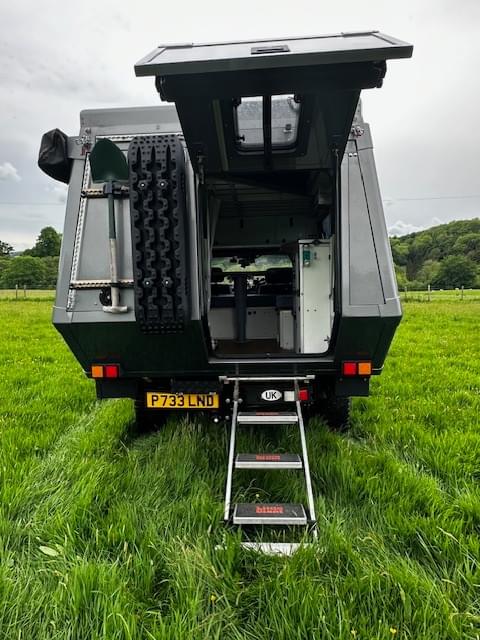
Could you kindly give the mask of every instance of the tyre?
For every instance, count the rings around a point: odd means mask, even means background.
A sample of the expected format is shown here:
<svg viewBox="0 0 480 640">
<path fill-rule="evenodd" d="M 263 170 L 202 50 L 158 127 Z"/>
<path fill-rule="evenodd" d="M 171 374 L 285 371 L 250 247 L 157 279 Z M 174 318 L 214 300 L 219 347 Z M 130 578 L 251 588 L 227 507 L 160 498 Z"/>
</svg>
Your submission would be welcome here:
<svg viewBox="0 0 480 640">
<path fill-rule="evenodd" d="M 331 430 L 343 432 L 349 429 L 350 422 L 351 398 L 337 397 L 333 395 L 328 395 L 327 397 L 317 402 L 305 412 L 308 418 L 316 416 L 323 418 Z"/>
<path fill-rule="evenodd" d="M 351 398 L 337 397 L 332 395 L 326 398 L 324 402 L 322 403 L 321 412 L 329 427 L 334 430 L 342 432 L 348 430 L 350 423 L 351 402 Z"/>
<path fill-rule="evenodd" d="M 161 411 L 148 409 L 145 406 L 144 402 L 141 400 L 137 400 L 134 402 L 135 414 L 135 421 L 136 431 L 139 433 L 144 433 L 156 430 L 162 427 L 166 422 L 171 412 L 162 410 Z"/>
</svg>

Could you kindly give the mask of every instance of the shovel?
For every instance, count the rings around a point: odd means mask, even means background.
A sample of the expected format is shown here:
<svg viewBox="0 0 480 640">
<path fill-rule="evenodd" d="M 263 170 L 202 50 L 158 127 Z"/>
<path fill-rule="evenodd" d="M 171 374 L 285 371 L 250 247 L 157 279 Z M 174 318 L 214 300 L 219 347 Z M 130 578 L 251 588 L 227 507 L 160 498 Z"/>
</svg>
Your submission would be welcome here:
<svg viewBox="0 0 480 640">
<path fill-rule="evenodd" d="M 105 182 L 104 192 L 107 196 L 108 202 L 109 228 L 109 240 L 111 291 L 111 305 L 103 306 L 103 311 L 110 313 L 126 313 L 129 307 L 120 305 L 120 291 L 118 277 L 118 265 L 114 194 L 115 186 L 115 181 L 128 181 L 128 166 L 124 155 L 114 143 L 107 139 L 100 139 L 93 148 L 90 154 L 90 164 L 93 183 Z"/>
</svg>

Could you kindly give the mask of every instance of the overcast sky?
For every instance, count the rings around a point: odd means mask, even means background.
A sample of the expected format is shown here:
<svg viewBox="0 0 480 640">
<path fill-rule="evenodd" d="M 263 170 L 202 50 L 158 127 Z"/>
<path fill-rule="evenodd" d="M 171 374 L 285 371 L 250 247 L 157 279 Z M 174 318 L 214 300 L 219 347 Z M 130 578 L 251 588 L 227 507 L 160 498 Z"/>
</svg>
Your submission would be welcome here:
<svg viewBox="0 0 480 640">
<path fill-rule="evenodd" d="M 372 127 L 379 176 L 389 232 L 400 234 L 455 219 L 470 218 L 480 215 L 480 120 L 478 116 L 480 91 L 480 0 L 316 1 L 242 0 L 236 3 L 214 0 L 166 2 L 102 0 L 75 2 L 52 0 L 17 0 L 0 6 L 0 239 L 22 249 L 32 245 L 42 226 L 51 225 L 62 231 L 65 201 L 65 187 L 43 175 L 36 164 L 41 133 L 57 126 L 71 136 L 78 133 L 80 109 L 96 107 L 155 105 L 158 101 L 152 78 L 135 78 L 132 65 L 161 42 L 194 42 L 305 35 L 376 29 L 414 44 L 413 59 L 389 62 L 383 88 L 363 92 L 363 114 Z"/>
</svg>

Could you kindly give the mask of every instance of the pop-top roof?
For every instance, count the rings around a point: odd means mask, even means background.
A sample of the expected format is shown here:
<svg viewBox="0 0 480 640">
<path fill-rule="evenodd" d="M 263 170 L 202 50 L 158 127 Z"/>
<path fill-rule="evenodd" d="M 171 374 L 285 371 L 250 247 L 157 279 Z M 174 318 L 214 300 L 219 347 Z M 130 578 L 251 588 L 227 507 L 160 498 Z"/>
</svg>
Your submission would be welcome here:
<svg viewBox="0 0 480 640">
<path fill-rule="evenodd" d="M 161 45 L 135 65 L 135 71 L 138 76 L 163 75 L 263 69 L 270 69 L 291 66 L 373 61 L 411 57 L 413 46 L 377 31 L 368 31 L 272 40 L 240 41 L 225 43 L 194 44 L 192 43 Z"/>
<path fill-rule="evenodd" d="M 411 57 L 413 46 L 375 31 L 321 36 L 206 44 L 161 45 L 134 66 L 138 76 L 156 76 L 156 86 L 163 100 L 175 102 L 193 165 L 207 175 L 259 174 L 280 171 L 307 171 L 331 168 L 343 154 L 361 89 L 381 86 L 386 70 L 386 59 Z M 248 106 L 244 99 L 257 97 L 257 105 Z M 277 115 L 282 108 L 286 116 Z"/>
</svg>

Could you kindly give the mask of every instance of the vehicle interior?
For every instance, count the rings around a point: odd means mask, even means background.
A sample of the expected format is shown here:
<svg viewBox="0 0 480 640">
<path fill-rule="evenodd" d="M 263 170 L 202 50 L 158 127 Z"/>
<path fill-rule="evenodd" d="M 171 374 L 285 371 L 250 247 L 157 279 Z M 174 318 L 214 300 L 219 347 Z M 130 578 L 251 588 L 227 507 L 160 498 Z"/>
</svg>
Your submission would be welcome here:
<svg viewBox="0 0 480 640">
<path fill-rule="evenodd" d="M 214 350 L 217 355 L 279 354 L 293 352 L 294 346 L 293 334 L 294 288 L 293 266 L 288 256 L 259 256 L 254 262 L 247 265 L 245 260 L 233 256 L 226 259 L 214 259 L 211 271 L 211 294 L 209 320 Z"/>
<path fill-rule="evenodd" d="M 230 181 L 217 177 L 209 179 L 208 220 L 210 243 L 210 294 L 208 318 L 213 351 L 218 357 L 259 355 L 278 356 L 294 355 L 304 351 L 300 345 L 302 328 L 302 300 L 316 301 L 315 293 L 301 291 L 303 268 L 311 266 L 300 255 L 300 242 L 318 243 L 328 241 L 332 236 L 333 194 L 331 171 L 318 172 L 311 186 L 299 183 L 295 188 L 287 183 L 293 178 L 291 173 L 280 175 L 270 171 L 246 177 L 241 175 Z M 264 118 L 265 100 L 259 96 L 233 101 L 235 132 L 239 152 L 261 154 L 265 151 L 265 139 L 269 137 L 273 154 L 288 150 L 295 152 L 303 103 L 301 98 L 292 94 L 271 95 L 269 131 L 266 136 Z M 319 287 L 328 287 L 323 306 L 314 311 L 326 315 L 330 324 L 332 283 L 331 275 L 319 281 Z"/>
<path fill-rule="evenodd" d="M 175 103 L 192 167 L 199 181 L 199 221 L 204 242 L 201 259 L 206 290 L 202 298 L 202 311 L 208 319 L 212 346 L 218 356 L 325 354 L 330 347 L 335 305 L 339 306 L 339 288 L 334 286 L 341 254 L 336 249 L 336 231 L 341 214 L 340 167 L 362 89 L 382 86 L 387 59 L 411 56 L 411 46 L 376 31 L 288 39 L 201 44 L 161 45 L 135 65 L 137 75 L 154 77 L 161 100 Z M 259 266 L 257 262 L 266 255 L 287 257 L 289 264 Z"/>
</svg>

